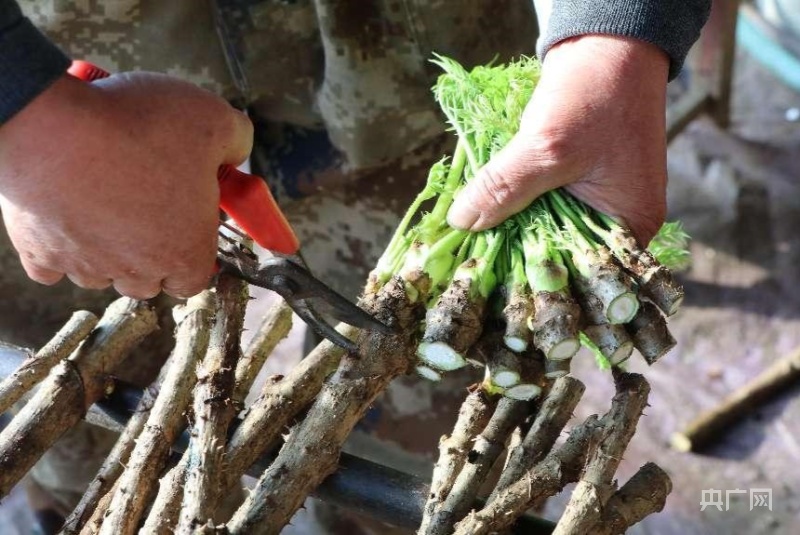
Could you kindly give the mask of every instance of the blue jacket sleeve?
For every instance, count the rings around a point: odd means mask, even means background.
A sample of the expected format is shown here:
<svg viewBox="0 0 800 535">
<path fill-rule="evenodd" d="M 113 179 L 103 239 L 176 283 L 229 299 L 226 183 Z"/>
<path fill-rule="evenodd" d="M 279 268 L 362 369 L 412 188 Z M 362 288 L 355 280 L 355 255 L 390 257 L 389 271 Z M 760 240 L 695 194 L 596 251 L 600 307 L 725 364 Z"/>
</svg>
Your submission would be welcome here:
<svg viewBox="0 0 800 535">
<path fill-rule="evenodd" d="M 46 38 L 22 13 L 17 3 L 13 0 L 0 0 L 0 126 L 7 121 L 62 75 L 69 66 L 70 60 L 60 49 Z"/>
<path fill-rule="evenodd" d="M 678 75 L 689 50 L 698 38 L 710 12 L 711 0 L 553 0 L 552 9 L 545 32 L 539 44 L 539 56 L 543 58 L 549 49 L 558 42 L 576 36 L 590 34 L 609 34 L 637 38 L 656 45 L 666 52 L 670 59 L 670 81 Z"/>
</svg>

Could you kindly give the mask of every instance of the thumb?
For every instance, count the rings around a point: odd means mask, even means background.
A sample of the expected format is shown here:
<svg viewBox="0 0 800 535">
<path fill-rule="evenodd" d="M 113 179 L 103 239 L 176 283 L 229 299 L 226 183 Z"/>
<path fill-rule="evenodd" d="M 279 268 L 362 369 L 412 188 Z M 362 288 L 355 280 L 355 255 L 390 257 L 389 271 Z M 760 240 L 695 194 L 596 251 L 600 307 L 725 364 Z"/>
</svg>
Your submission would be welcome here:
<svg viewBox="0 0 800 535">
<path fill-rule="evenodd" d="M 245 113 L 239 111 L 232 107 L 230 107 L 225 115 L 226 127 L 223 131 L 225 133 L 224 137 L 223 158 L 222 163 L 237 166 L 243 163 L 249 156 L 253 147 L 253 142 L 254 128 L 252 123 Z"/>
<path fill-rule="evenodd" d="M 487 229 L 497 225 L 528 206 L 532 201 L 542 194 L 567 182 L 556 177 L 557 173 L 552 172 L 555 162 L 552 158 L 541 156 L 549 151 L 536 151 L 528 136 L 520 132 L 471 179 L 457 196 L 448 213 L 447 221 L 452 227 L 465 230 L 478 231 Z"/>
</svg>

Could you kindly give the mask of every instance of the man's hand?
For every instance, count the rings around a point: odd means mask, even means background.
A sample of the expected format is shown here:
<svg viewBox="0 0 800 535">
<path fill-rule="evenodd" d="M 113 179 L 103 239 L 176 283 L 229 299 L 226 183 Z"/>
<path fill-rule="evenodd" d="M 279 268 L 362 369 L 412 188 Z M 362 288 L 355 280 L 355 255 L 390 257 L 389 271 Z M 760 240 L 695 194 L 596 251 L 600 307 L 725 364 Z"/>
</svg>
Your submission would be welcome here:
<svg viewBox="0 0 800 535">
<path fill-rule="evenodd" d="M 627 38 L 591 35 L 566 40 L 553 47 L 545 57 L 541 79 L 525 112 L 519 132 L 506 148 L 487 164 L 459 195 L 447 217 L 453 227 L 475 230 L 490 228 L 529 205 L 536 197 L 551 189 L 562 186 L 595 208 L 621 219 L 629 225 L 642 244 L 648 243 L 658 230 L 665 217 L 666 171 L 665 98 L 669 64 L 667 56 L 654 45 Z"/>
<path fill-rule="evenodd" d="M 112 284 L 121 294 L 140 299 L 153 297 L 162 290 L 179 298 L 195 294 L 206 286 L 214 268 L 217 235 L 219 194 L 216 176 L 220 164 L 240 164 L 251 151 L 252 131 L 250 120 L 213 94 L 163 75 L 127 73 L 89 84 L 64 76 L 0 128 L 0 207 L 10 237 L 29 277 L 43 284 L 55 284 L 65 274 L 80 287 L 100 289 Z"/>
</svg>

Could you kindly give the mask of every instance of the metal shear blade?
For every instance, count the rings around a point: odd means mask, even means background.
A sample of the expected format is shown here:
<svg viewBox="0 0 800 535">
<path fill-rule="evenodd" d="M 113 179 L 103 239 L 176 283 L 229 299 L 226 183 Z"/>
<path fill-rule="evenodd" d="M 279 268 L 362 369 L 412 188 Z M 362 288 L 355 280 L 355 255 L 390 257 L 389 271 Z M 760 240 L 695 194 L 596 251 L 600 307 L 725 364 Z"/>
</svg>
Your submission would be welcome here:
<svg viewBox="0 0 800 535">
<path fill-rule="evenodd" d="M 226 238 L 225 243 L 219 250 L 218 259 L 221 270 L 232 273 L 253 285 L 269 289 L 281 295 L 297 315 L 305 321 L 316 333 L 348 351 L 356 351 L 355 344 L 337 331 L 320 316 L 319 310 L 338 320 L 358 328 L 390 334 L 391 329 L 378 320 L 314 277 L 303 265 L 302 258 L 291 259 L 277 256 L 260 261 L 253 251 L 234 239 Z"/>
</svg>

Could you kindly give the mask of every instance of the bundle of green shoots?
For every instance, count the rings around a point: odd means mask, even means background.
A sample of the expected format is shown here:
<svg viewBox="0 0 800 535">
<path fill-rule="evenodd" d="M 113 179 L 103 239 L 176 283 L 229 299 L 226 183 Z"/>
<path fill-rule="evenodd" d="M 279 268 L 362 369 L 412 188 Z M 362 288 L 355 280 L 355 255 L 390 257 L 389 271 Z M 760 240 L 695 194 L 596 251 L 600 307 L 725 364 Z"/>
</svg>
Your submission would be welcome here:
<svg viewBox="0 0 800 535">
<path fill-rule="evenodd" d="M 485 388 L 519 399 L 529 399 L 539 393 L 539 385 L 525 381 L 530 366 L 544 366 L 550 378 L 568 372 L 570 359 L 585 345 L 603 367 L 619 366 L 629 358 L 635 346 L 651 365 L 675 345 L 664 318 L 677 312 L 684 294 L 669 270 L 687 264 L 686 237 L 678 223 L 665 224 L 648 251 L 638 245 L 630 232 L 610 217 L 595 210 L 561 189 L 545 194 L 520 213 L 495 228 L 475 233 L 452 229 L 445 220 L 455 195 L 517 132 L 523 111 L 539 79 L 539 61 L 526 57 L 505 65 L 480 66 L 468 71 L 451 59 L 438 56 L 434 62 L 444 70 L 433 91 L 458 140 L 453 154 L 432 165 L 425 187 L 410 207 L 373 272 L 371 282 L 376 290 L 395 276 L 402 277 L 410 301 L 424 303 L 427 310 L 418 351 L 418 374 L 437 381 L 441 374 L 477 361 L 486 367 Z"/>
</svg>

